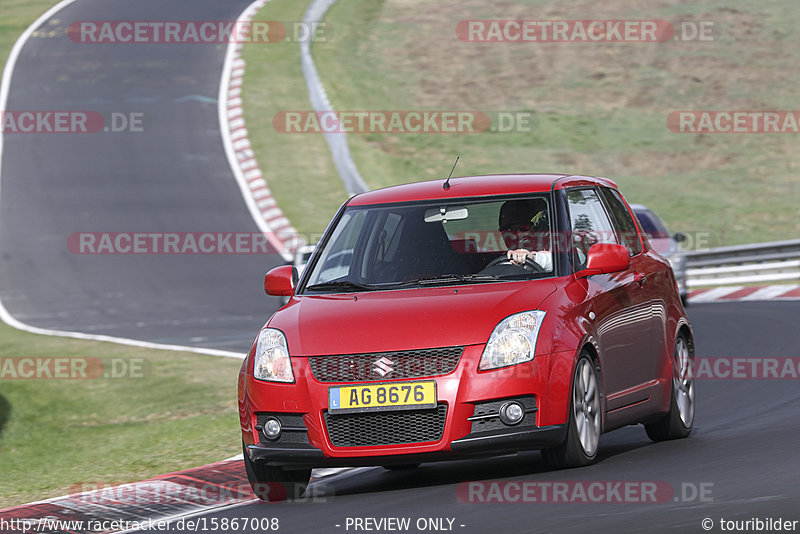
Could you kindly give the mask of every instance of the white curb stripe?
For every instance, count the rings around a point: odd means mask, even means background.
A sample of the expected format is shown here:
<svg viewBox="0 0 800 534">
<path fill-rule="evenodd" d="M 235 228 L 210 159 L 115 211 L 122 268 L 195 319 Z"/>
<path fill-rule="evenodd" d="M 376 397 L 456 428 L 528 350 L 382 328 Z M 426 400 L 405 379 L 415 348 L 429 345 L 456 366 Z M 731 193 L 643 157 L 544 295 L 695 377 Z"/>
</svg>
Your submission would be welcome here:
<svg viewBox="0 0 800 534">
<path fill-rule="evenodd" d="M 291 261 L 293 248 L 301 245 L 302 240 L 274 201 L 266 180 L 254 156 L 245 126 L 241 97 L 243 78 L 247 63 L 240 55 L 243 43 L 229 43 L 226 55 L 220 87 L 218 102 L 221 134 L 230 166 L 236 178 L 251 215 L 259 227 L 267 236 L 271 243 L 287 261 Z M 256 0 L 243 11 L 238 20 L 239 24 L 248 22 L 269 0 Z"/>
<path fill-rule="evenodd" d="M 760 287 L 739 285 L 719 287 L 707 290 L 701 290 L 690 292 L 689 297 L 689 302 L 693 303 L 716 302 L 720 301 L 725 302 L 750 301 L 777 300 L 800 300 L 800 296 L 792 295 L 788 294 L 800 290 L 800 284 L 783 285 L 773 285 Z M 744 289 L 748 289 L 752 291 L 741 296 L 729 297 L 734 293 Z"/>
<path fill-rule="evenodd" d="M 242 138 L 233 143 L 233 147 L 237 150 L 244 149 L 242 148 L 250 147 L 250 143 L 248 138 Z"/>
<path fill-rule="evenodd" d="M 740 299 L 749 301 L 754 300 L 771 300 L 798 287 L 795 285 L 774 285 L 770 286 L 766 286 Z"/>
<path fill-rule="evenodd" d="M 717 287 L 691 298 L 692 302 L 711 302 L 739 290 L 745 286 L 729 286 L 727 287 Z"/>
</svg>

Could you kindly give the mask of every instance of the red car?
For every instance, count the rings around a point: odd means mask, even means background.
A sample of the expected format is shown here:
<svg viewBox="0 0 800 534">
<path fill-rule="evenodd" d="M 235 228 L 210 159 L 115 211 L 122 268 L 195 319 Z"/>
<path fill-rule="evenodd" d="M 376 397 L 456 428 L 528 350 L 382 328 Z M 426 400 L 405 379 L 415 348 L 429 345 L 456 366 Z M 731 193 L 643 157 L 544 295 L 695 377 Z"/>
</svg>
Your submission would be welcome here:
<svg viewBox="0 0 800 534">
<path fill-rule="evenodd" d="M 292 266 L 279 266 L 265 275 L 266 294 L 291 297 L 263 326 L 239 373 L 238 398 L 246 472 L 257 495 L 270 500 L 299 496 L 308 483 L 312 467 L 377 465 L 389 468 L 411 468 L 422 462 L 540 449 L 546 462 L 555 467 L 584 466 L 596 458 L 600 434 L 627 425 L 642 423 L 653 441 L 689 436 L 694 420 L 693 337 L 669 263 L 652 249 L 613 181 L 603 178 L 569 175 L 501 175 L 456 178 L 391 187 L 354 196 L 339 209 L 299 280 Z"/>
</svg>

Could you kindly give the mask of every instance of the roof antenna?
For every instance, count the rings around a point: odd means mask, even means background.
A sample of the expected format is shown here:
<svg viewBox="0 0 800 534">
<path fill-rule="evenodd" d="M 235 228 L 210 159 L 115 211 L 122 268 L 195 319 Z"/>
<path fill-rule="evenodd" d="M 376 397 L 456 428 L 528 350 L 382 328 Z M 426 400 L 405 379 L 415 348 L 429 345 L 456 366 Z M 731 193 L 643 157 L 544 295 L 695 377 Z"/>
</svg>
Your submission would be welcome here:
<svg viewBox="0 0 800 534">
<path fill-rule="evenodd" d="M 449 181 L 458 162 L 460 158 L 458 155 L 455 162 L 448 177 L 443 185 L 443 189 L 446 190 L 450 189 Z"/>
</svg>

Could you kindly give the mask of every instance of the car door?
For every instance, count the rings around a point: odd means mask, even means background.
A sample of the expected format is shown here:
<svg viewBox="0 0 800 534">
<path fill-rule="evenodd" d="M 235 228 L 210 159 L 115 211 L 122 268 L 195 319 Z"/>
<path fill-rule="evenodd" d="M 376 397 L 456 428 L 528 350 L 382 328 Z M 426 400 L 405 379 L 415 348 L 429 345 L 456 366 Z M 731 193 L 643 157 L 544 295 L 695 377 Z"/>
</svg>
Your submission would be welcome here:
<svg viewBox="0 0 800 534">
<path fill-rule="evenodd" d="M 632 214 L 617 190 L 606 188 L 599 188 L 599 193 L 605 204 L 622 243 L 628 248 L 631 255 L 631 264 L 646 289 L 650 303 L 651 357 L 640 361 L 643 375 L 642 381 L 649 383 L 658 377 L 663 366 L 659 356 L 663 354 L 665 349 L 666 311 L 665 301 L 660 296 L 670 283 L 674 286 L 674 282 L 670 276 L 665 262 L 659 260 L 649 247 L 644 246 Z"/>
<path fill-rule="evenodd" d="M 589 317 L 594 327 L 594 333 L 599 347 L 607 410 L 612 410 L 647 399 L 653 357 L 652 306 L 641 259 L 641 243 L 638 254 L 632 254 L 630 267 L 622 272 L 592 275 L 587 278 L 589 306 Z M 567 198 L 571 227 L 572 262 L 574 272 L 584 268 L 588 249 L 596 243 L 630 244 L 614 225 L 597 188 L 587 188 L 568 189 Z"/>
</svg>

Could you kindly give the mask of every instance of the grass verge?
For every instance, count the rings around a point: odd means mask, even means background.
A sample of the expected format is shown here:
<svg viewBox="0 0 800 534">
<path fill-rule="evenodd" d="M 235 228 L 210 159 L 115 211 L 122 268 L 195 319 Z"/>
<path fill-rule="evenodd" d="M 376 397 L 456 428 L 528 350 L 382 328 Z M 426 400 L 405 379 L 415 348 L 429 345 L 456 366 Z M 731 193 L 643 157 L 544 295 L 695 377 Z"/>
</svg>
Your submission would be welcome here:
<svg viewBox="0 0 800 534">
<path fill-rule="evenodd" d="M 2 15 L 0 15 L 0 59 L 4 65 L 14 44 L 19 37 L 34 21 L 51 7 L 58 2 L 51 0 L 3 0 L 2 9 Z"/>
<path fill-rule="evenodd" d="M 66 494 L 85 484 L 116 484 L 144 479 L 163 473 L 210 463 L 242 452 L 237 436 L 236 377 L 241 364 L 240 360 L 177 352 L 150 350 L 107 343 L 28 334 L 0 323 L 0 376 L 7 377 L 31 370 L 8 358 L 75 358 L 89 363 L 86 373 L 90 378 L 96 362 L 102 362 L 106 373 L 122 375 L 118 378 L 72 379 L 0 379 L 0 508 Z"/>
<path fill-rule="evenodd" d="M 441 110 L 534 111 L 539 119 L 532 133 L 404 134 L 371 133 L 348 135 L 351 151 L 364 179 L 373 187 L 446 176 L 457 154 L 462 155 L 456 175 L 515 172 L 558 172 L 601 175 L 615 179 L 630 201 L 646 204 L 658 212 L 674 232 L 711 232 L 710 247 L 800 237 L 800 190 L 795 153 L 796 134 L 707 135 L 677 134 L 667 128 L 666 117 L 675 110 L 795 110 L 799 73 L 793 66 L 800 44 L 800 14 L 792 0 L 770 2 L 711 0 L 702 4 L 637 2 L 587 5 L 584 1 L 506 0 L 489 5 L 479 0 L 446 0 L 432 4 L 416 0 L 353 0 L 336 3 L 325 17 L 333 38 L 313 45 L 314 58 L 335 110 Z M 665 19 L 675 23 L 713 21 L 714 31 L 712 42 L 618 43 L 466 43 L 456 39 L 455 26 L 463 19 L 633 19 Z M 293 204 L 317 201 L 302 195 L 284 195 L 280 203 L 288 212 Z M 322 141 L 316 134 L 294 135 L 291 140 L 310 145 Z M 305 177 L 313 188 L 331 179 L 327 172 Z M 295 85 L 294 92 L 306 94 L 300 77 L 282 77 L 282 83 Z M 251 120 L 252 110 L 248 109 L 248 126 L 256 133 L 255 121 L 270 122 L 270 113 Z M 266 73 L 253 73 L 247 84 L 266 84 Z M 284 165 L 284 158 L 266 162 Z"/>
</svg>

